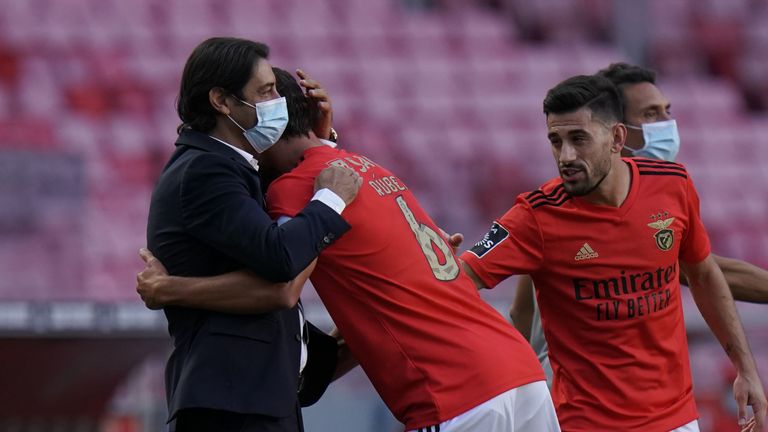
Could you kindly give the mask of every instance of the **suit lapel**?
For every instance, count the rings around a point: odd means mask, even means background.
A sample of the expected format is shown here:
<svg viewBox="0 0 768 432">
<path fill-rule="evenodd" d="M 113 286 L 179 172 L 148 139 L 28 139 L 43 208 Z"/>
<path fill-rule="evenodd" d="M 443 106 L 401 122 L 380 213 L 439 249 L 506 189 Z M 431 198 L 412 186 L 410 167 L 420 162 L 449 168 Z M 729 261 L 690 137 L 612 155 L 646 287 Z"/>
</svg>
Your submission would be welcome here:
<svg viewBox="0 0 768 432">
<path fill-rule="evenodd" d="M 182 146 L 187 146 L 197 148 L 201 150 L 218 154 L 227 157 L 251 170 L 255 170 L 253 166 L 234 150 L 203 133 L 189 129 L 185 129 L 180 134 L 175 144 L 177 147 Z"/>
</svg>

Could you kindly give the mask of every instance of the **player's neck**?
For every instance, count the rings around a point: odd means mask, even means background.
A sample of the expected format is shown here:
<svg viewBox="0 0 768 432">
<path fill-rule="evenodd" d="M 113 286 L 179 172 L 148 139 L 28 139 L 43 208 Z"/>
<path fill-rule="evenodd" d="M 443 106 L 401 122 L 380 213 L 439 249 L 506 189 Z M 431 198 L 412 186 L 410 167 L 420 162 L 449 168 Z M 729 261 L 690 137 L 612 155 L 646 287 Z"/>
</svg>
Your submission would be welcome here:
<svg viewBox="0 0 768 432">
<path fill-rule="evenodd" d="M 324 145 L 314 133 L 314 132 L 310 131 L 309 133 L 309 137 L 307 139 L 305 136 L 306 142 L 306 146 L 305 150 L 308 148 L 322 146 Z"/>
<path fill-rule="evenodd" d="M 619 158 L 612 162 L 611 170 L 596 189 L 583 198 L 593 204 L 617 207 L 621 206 L 629 194 L 631 186 L 631 171 L 629 165 Z"/>
<path fill-rule="evenodd" d="M 302 153 L 310 148 L 324 145 L 317 137 L 314 133 L 310 131 L 308 136 L 300 136 L 291 138 L 292 143 L 292 147 L 296 148 L 300 153 Z"/>
<path fill-rule="evenodd" d="M 296 136 L 287 139 L 291 153 L 291 159 L 294 159 L 298 163 L 305 151 L 310 148 L 324 145 L 319 140 L 314 133 L 310 131 L 308 136 Z"/>
</svg>

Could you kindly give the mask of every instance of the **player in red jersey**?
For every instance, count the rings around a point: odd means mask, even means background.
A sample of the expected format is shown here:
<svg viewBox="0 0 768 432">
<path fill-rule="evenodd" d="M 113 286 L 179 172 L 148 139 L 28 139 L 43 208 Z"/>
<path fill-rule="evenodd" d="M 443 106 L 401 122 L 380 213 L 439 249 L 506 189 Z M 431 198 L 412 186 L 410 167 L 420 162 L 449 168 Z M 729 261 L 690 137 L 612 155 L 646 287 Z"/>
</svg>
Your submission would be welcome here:
<svg viewBox="0 0 768 432">
<path fill-rule="evenodd" d="M 656 73 L 652 70 L 624 63 L 614 63 L 597 73 L 607 78 L 617 86 L 623 101 L 624 117 L 622 121 L 628 128 L 626 141 L 621 154 L 627 157 L 635 156 L 659 160 L 674 161 L 680 145 L 679 135 L 670 110 L 670 103 L 656 84 Z M 509 314 L 515 326 L 531 344 L 538 356 L 548 378 L 551 382 L 551 370 L 547 356 L 547 347 L 541 327 L 538 308 L 535 303 L 533 284 L 528 276 L 521 276 L 518 281 L 513 302 Z M 735 300 L 756 303 L 768 303 L 768 271 L 745 261 L 713 254 L 713 257 L 723 273 Z M 685 277 L 681 272 L 681 283 L 687 284 Z"/>
<path fill-rule="evenodd" d="M 288 100 L 289 124 L 280 142 L 260 155 L 260 172 L 270 184 L 267 195 L 269 213 L 278 220 L 294 216 L 311 197 L 316 176 L 325 166 L 340 165 L 355 169 L 363 178 L 363 187 L 354 204 L 345 209 L 344 216 L 353 228 L 344 237 L 322 252 L 311 278 L 312 282 L 351 351 L 390 410 L 409 430 L 472 431 L 559 431 L 559 426 L 541 368 L 526 341 L 489 305 L 481 299 L 471 279 L 463 272 L 457 259 L 434 223 L 423 210 L 407 186 L 398 177 L 364 156 L 323 145 L 310 131 L 311 118 L 304 95 L 289 73 L 276 70 L 278 92 Z M 218 309 L 221 303 L 208 297 L 195 305 L 190 297 L 183 300 L 188 306 Z M 177 278 L 177 292 L 182 284 L 192 281 Z M 213 287 L 210 292 L 214 297 L 219 288 Z M 227 289 L 250 289 L 246 285 Z"/>
<path fill-rule="evenodd" d="M 561 175 L 532 192 L 520 195 L 515 204 L 472 249 L 461 256 L 478 287 L 492 287 L 512 274 L 530 274 L 535 284 L 554 375 L 552 391 L 563 431 L 619 430 L 624 431 L 697 431 L 697 414 L 692 390 L 678 276 L 681 269 L 688 276 L 692 292 L 702 313 L 739 373 L 733 386 L 738 404 L 754 406 L 757 431 L 762 425 L 765 414 L 765 395 L 726 282 L 711 256 L 708 236 L 701 222 L 697 193 L 683 165 L 648 159 L 623 159 L 620 154 L 626 137 L 618 91 L 609 80 L 599 76 L 579 76 L 565 81 L 549 91 L 544 103 L 549 139 Z"/>
</svg>

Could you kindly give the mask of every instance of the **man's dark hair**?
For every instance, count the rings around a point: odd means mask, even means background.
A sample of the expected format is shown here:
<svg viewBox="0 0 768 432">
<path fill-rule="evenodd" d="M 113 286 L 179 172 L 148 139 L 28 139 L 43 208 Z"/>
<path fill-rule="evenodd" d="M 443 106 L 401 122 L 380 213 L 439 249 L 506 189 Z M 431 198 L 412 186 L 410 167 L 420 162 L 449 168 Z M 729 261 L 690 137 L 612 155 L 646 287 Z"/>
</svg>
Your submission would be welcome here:
<svg viewBox="0 0 768 432">
<path fill-rule="evenodd" d="M 294 77 L 289 72 L 276 67 L 271 68 L 276 78 L 276 89 L 279 94 L 286 99 L 289 120 L 286 128 L 281 137 L 289 138 L 299 136 L 309 136 L 309 132 L 312 128 L 317 112 L 316 104 L 312 103 L 306 96 Z"/>
<path fill-rule="evenodd" d="M 610 80 L 616 86 L 620 88 L 625 85 L 647 82 L 652 84 L 656 84 L 656 74 L 653 70 L 626 63 L 620 62 L 611 64 L 606 68 L 600 70 L 598 74 Z"/>
<path fill-rule="evenodd" d="M 605 121 L 620 121 L 624 118 L 621 98 L 619 92 L 610 80 L 599 75 L 578 75 L 565 80 L 548 91 L 543 103 L 544 115 L 569 113 L 585 107 L 589 108 L 592 112 L 593 116 Z"/>
<path fill-rule="evenodd" d="M 177 112 L 183 123 L 178 129 L 190 128 L 202 132 L 208 132 L 215 127 L 217 113 L 209 101 L 209 91 L 216 86 L 243 99 L 242 90 L 252 76 L 253 68 L 257 61 L 268 58 L 269 48 L 264 44 L 243 39 L 218 37 L 207 39 L 196 47 L 188 59 L 183 71 L 177 105 Z"/>
<path fill-rule="evenodd" d="M 610 64 L 607 68 L 600 70 L 597 74 L 610 80 L 619 90 L 623 108 L 626 109 L 626 104 L 624 92 L 624 88 L 628 85 L 644 83 L 656 84 L 656 71 L 627 63 L 620 62 Z"/>
</svg>

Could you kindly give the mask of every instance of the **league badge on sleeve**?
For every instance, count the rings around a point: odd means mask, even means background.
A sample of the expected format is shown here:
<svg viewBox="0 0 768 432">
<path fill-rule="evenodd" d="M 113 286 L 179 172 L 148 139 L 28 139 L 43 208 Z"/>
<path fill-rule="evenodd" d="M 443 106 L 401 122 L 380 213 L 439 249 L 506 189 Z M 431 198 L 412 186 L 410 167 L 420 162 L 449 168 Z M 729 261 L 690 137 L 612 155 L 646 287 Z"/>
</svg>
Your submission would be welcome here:
<svg viewBox="0 0 768 432">
<path fill-rule="evenodd" d="M 653 222 L 646 224 L 650 227 L 658 230 L 654 235 L 657 247 L 663 251 L 669 251 L 672 247 L 674 243 L 674 230 L 667 228 L 675 221 L 674 217 L 663 219 L 670 214 L 668 212 L 664 212 L 663 216 L 661 213 L 651 216 Z"/>
<path fill-rule="evenodd" d="M 505 239 L 509 237 L 509 232 L 502 226 L 498 222 L 494 222 L 488 233 L 486 233 L 482 240 L 477 243 L 468 251 L 480 258 L 494 248 Z"/>
</svg>

